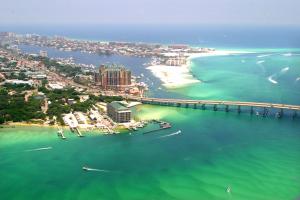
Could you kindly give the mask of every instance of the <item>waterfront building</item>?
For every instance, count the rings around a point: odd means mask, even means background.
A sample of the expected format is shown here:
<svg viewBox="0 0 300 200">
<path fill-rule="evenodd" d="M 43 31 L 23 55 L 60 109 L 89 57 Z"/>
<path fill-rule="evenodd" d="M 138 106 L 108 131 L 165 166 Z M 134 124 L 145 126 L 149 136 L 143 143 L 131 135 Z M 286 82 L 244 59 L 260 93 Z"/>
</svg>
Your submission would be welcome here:
<svg viewBox="0 0 300 200">
<path fill-rule="evenodd" d="M 126 69 L 123 67 L 113 65 L 111 66 L 107 66 L 101 65 L 99 69 L 99 73 L 95 73 L 95 83 L 101 85 L 102 89 L 107 90 L 125 90 L 126 88 L 127 87 L 131 85 L 131 71 Z"/>
<path fill-rule="evenodd" d="M 40 53 L 39 53 L 41 57 L 47 57 L 47 51 L 41 50 L 40 49 Z"/>
<path fill-rule="evenodd" d="M 123 105 L 122 104 L 121 102 L 113 101 L 115 102 L 108 103 L 107 106 L 107 113 L 110 118 L 115 122 L 120 123 L 126 123 L 131 121 L 131 110 Z"/>
<path fill-rule="evenodd" d="M 182 56 L 178 56 L 176 57 L 169 57 L 166 61 L 166 65 L 173 66 L 180 66 L 185 65 L 187 64 L 187 60 L 186 57 Z"/>
</svg>

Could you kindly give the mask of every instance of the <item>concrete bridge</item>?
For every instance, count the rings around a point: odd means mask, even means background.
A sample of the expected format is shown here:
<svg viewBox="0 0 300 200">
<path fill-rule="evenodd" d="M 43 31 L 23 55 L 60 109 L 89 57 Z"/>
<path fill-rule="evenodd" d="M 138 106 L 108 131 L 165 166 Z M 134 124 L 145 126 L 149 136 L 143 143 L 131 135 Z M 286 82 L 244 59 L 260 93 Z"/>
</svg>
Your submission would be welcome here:
<svg viewBox="0 0 300 200">
<path fill-rule="evenodd" d="M 293 119 L 297 114 L 300 110 L 300 106 L 298 105 L 279 104 L 271 103 L 250 102 L 236 101 L 230 101 L 208 100 L 197 100 L 175 99 L 151 98 L 126 97 L 128 99 L 138 101 L 145 104 L 149 104 L 162 105 L 182 107 L 182 106 L 186 107 L 199 108 L 199 107 L 204 110 L 209 107 L 216 111 L 220 109 L 224 110 L 227 112 L 232 109 L 237 110 L 238 113 L 242 112 L 243 107 L 245 111 L 247 107 L 252 115 L 255 111 L 259 115 L 267 116 L 270 111 L 276 111 L 276 117 L 281 118 L 285 111 L 292 112 Z"/>
</svg>

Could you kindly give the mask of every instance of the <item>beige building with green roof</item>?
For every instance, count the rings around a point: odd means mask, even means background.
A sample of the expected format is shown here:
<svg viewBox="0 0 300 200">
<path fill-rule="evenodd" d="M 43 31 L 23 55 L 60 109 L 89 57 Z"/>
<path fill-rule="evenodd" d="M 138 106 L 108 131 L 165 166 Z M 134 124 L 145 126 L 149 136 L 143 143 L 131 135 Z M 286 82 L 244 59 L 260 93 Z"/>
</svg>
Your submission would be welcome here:
<svg viewBox="0 0 300 200">
<path fill-rule="evenodd" d="M 108 103 L 107 106 L 107 113 L 110 118 L 115 122 L 120 123 L 126 123 L 131 121 L 131 110 L 123 105 L 122 104 L 121 102 L 115 101 L 114 102 Z"/>
</svg>

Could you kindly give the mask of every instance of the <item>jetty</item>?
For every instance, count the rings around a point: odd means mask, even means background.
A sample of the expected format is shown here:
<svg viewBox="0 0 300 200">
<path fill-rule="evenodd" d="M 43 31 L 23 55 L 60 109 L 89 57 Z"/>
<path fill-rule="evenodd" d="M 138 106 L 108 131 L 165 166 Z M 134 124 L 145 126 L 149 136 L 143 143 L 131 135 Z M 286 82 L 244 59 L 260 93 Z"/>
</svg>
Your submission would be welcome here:
<svg viewBox="0 0 300 200">
<path fill-rule="evenodd" d="M 276 115 L 277 119 L 283 117 L 284 113 L 288 111 L 292 116 L 294 118 L 298 116 L 298 112 L 300 112 L 300 105 L 294 105 L 284 104 L 272 103 L 254 102 L 232 101 L 210 100 L 199 100 L 177 99 L 151 98 L 146 98 L 132 97 L 126 96 L 127 99 L 130 100 L 138 101 L 144 104 L 162 105 L 167 106 L 171 106 L 191 108 L 197 109 L 199 108 L 203 110 L 209 108 L 215 110 L 213 111 L 223 110 L 227 112 L 234 110 L 240 113 L 243 111 L 247 111 L 251 113 L 251 115 L 257 112 L 264 117 L 268 115 L 269 111 L 275 111 Z"/>
</svg>

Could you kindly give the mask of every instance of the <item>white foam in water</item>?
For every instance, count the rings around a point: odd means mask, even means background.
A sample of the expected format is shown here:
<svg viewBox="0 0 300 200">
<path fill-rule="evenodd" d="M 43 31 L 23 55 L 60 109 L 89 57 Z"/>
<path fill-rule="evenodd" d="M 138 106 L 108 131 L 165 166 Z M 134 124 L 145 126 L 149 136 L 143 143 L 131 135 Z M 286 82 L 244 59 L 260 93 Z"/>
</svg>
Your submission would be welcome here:
<svg viewBox="0 0 300 200">
<path fill-rule="evenodd" d="M 297 77 L 296 80 L 296 82 L 300 81 L 300 77 Z"/>
<path fill-rule="evenodd" d="M 288 57 L 294 55 L 291 53 L 287 53 L 282 55 Z"/>
<path fill-rule="evenodd" d="M 289 69 L 289 67 L 286 67 L 282 69 L 281 72 L 282 73 L 284 73 L 288 71 Z"/>
<path fill-rule="evenodd" d="M 51 147 L 41 147 L 43 148 L 38 148 L 34 149 L 24 150 L 27 152 L 36 151 L 49 150 L 53 148 Z"/>
<path fill-rule="evenodd" d="M 257 64 L 261 64 L 265 62 L 264 60 L 260 60 L 262 61 L 257 61 Z"/>
<path fill-rule="evenodd" d="M 278 81 L 275 80 L 274 77 L 278 77 L 277 78 L 281 76 L 287 72 L 290 68 L 288 67 L 286 67 L 282 69 L 281 70 L 279 73 L 276 73 L 268 77 L 268 79 L 271 83 L 276 84 L 278 84 Z"/>
<path fill-rule="evenodd" d="M 261 55 L 257 56 L 257 58 L 261 58 L 271 56 L 273 54 L 263 54 L 265 55 Z"/>
<path fill-rule="evenodd" d="M 158 138 L 163 138 L 172 136 L 177 135 L 181 133 L 181 130 L 178 131 L 167 135 L 161 136 Z"/>
<path fill-rule="evenodd" d="M 241 60 L 242 64 L 243 63 L 247 62 L 245 60 Z"/>
</svg>

